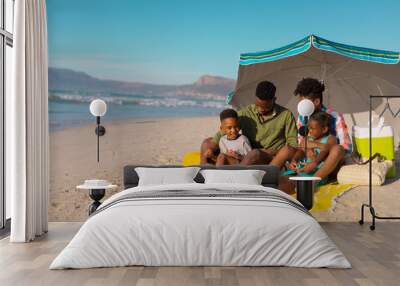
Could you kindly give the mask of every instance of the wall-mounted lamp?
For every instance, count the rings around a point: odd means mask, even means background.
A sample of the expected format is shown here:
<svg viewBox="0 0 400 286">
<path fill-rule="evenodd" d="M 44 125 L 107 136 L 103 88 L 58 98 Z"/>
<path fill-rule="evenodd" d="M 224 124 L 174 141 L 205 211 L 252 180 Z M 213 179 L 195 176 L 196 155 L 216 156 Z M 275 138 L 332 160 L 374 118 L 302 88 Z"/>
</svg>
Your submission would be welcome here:
<svg viewBox="0 0 400 286">
<path fill-rule="evenodd" d="M 304 137 L 305 143 L 304 151 L 305 155 L 305 160 L 307 160 L 307 147 L 308 127 L 308 122 L 309 118 L 313 113 L 315 109 L 315 107 L 312 101 L 308 99 L 302 99 L 298 104 L 297 108 L 298 112 L 304 119 L 304 125 L 299 131 L 300 135 Z"/>
<path fill-rule="evenodd" d="M 99 137 L 104 135 L 106 131 L 104 126 L 100 125 L 100 117 L 104 116 L 107 110 L 107 107 L 106 102 L 100 99 L 96 99 L 91 102 L 90 107 L 90 111 L 92 115 L 96 117 L 96 121 L 97 125 L 95 132 L 97 136 L 97 160 L 99 163 Z"/>
</svg>

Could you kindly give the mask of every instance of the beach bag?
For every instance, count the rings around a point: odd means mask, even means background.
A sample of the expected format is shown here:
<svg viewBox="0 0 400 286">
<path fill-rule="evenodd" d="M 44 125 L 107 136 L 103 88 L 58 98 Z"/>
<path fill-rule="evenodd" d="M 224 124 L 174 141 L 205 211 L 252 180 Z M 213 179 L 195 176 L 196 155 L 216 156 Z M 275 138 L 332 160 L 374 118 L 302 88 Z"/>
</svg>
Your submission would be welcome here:
<svg viewBox="0 0 400 286">
<path fill-rule="evenodd" d="M 369 164 L 353 164 L 347 165 L 341 167 L 337 175 L 337 179 L 340 184 L 348 184 L 365 185 L 369 185 Z M 378 158 L 372 161 L 372 185 L 379 186 L 384 184 L 388 171 L 394 166 L 393 161 L 389 160 L 379 162 Z"/>
<path fill-rule="evenodd" d="M 384 117 L 375 117 L 372 123 L 372 155 L 379 153 L 381 160 L 385 160 L 394 161 L 391 165 L 390 169 L 387 170 L 386 177 L 388 178 L 392 178 L 396 176 L 396 170 L 394 162 L 395 157 L 394 138 L 394 134 L 392 126 L 386 125 L 384 123 Z M 365 162 L 369 157 L 369 127 L 353 126 L 352 131 L 352 135 L 354 148 L 354 152 L 358 153 Z"/>
</svg>

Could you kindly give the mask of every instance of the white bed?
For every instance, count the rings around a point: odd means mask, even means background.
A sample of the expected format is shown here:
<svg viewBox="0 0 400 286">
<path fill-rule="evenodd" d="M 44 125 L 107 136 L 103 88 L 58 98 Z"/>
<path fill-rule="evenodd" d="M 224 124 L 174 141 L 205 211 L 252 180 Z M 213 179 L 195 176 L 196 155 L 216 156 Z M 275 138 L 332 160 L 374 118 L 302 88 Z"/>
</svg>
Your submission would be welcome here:
<svg viewBox="0 0 400 286">
<path fill-rule="evenodd" d="M 87 220 L 72 240 L 51 264 L 49 269 L 105 267 L 136 265 L 155 266 L 278 266 L 351 268 L 350 264 L 314 218 L 298 206 L 298 202 L 279 190 L 262 186 L 230 184 L 203 184 L 194 183 L 135 187 L 121 192 L 111 197 L 102 204 L 97 213 Z M 140 194 L 174 191 L 190 194 L 185 196 L 159 197 L 134 197 Z M 241 196 L 231 195 L 224 196 L 212 195 L 218 192 L 235 193 L 240 191 Z M 191 191 L 211 195 L 190 196 Z M 251 192 L 263 192 L 260 197 L 253 197 Z"/>
</svg>

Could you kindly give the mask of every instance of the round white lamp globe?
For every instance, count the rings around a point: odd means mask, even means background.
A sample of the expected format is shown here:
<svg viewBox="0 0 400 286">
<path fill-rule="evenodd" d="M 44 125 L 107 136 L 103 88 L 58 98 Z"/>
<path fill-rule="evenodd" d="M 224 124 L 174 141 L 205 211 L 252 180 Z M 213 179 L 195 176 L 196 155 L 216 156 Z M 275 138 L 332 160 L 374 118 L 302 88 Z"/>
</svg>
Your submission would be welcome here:
<svg viewBox="0 0 400 286">
<path fill-rule="evenodd" d="M 307 116 L 308 117 L 312 115 L 315 109 L 314 105 L 312 101 L 308 99 L 302 99 L 298 104 L 297 109 L 299 114 L 303 116 Z"/>
<path fill-rule="evenodd" d="M 92 101 L 90 105 L 90 111 L 92 115 L 97 117 L 98 116 L 104 116 L 107 110 L 107 106 L 105 102 L 106 101 L 104 101 L 100 99 L 96 99 Z"/>
</svg>

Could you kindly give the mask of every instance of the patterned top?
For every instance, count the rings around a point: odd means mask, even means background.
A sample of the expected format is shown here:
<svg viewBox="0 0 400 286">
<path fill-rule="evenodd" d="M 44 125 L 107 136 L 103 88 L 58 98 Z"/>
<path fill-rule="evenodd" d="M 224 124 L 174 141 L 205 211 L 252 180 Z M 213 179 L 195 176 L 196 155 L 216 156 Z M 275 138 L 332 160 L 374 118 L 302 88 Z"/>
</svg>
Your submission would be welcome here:
<svg viewBox="0 0 400 286">
<path fill-rule="evenodd" d="M 334 136 L 329 134 L 328 135 L 321 138 L 318 143 L 326 145 L 327 144 L 330 137 L 330 136 Z M 313 151 L 315 155 L 319 155 L 321 153 L 321 149 L 317 147 L 312 149 L 314 150 Z M 312 142 L 314 141 L 315 141 L 315 140 L 311 138 L 308 140 Z"/>
<path fill-rule="evenodd" d="M 331 120 L 329 126 L 329 133 L 337 137 L 338 143 L 347 151 L 345 152 L 351 153 L 352 151 L 352 145 L 347 126 L 345 122 L 344 118 L 342 114 L 324 106 L 322 106 L 321 111 L 327 113 L 331 116 Z M 297 125 L 299 129 L 301 127 L 305 124 L 303 116 L 299 115 L 297 122 Z"/>
</svg>

